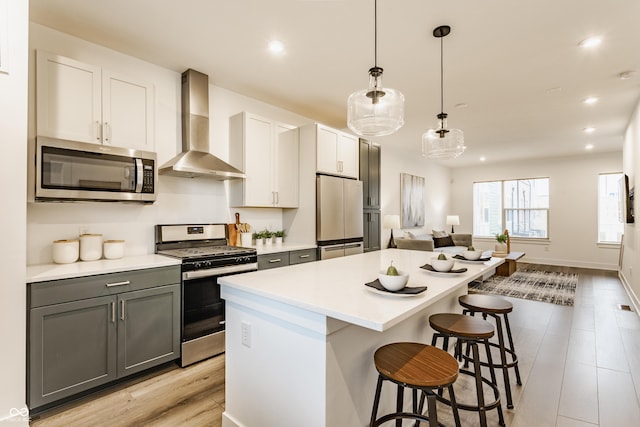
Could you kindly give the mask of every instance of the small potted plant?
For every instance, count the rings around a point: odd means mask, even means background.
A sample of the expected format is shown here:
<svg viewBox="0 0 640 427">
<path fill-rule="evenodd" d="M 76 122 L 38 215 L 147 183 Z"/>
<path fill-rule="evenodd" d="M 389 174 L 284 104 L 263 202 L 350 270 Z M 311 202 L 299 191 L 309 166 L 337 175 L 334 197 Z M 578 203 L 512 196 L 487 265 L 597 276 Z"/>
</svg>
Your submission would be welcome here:
<svg viewBox="0 0 640 427">
<path fill-rule="evenodd" d="M 274 234 L 272 231 L 266 229 L 262 232 L 266 244 L 269 245 L 273 243 L 273 239 L 272 238 Z"/>
<path fill-rule="evenodd" d="M 505 254 L 509 252 L 509 237 L 508 232 L 506 229 L 504 233 L 497 233 L 495 236 L 497 242 L 495 246 L 495 252 L 500 253 L 505 253 Z"/>
<path fill-rule="evenodd" d="M 256 243 L 256 245 L 260 245 L 264 244 L 265 240 L 265 236 L 263 231 L 258 231 L 253 234 L 253 238 L 255 239 Z"/>
<path fill-rule="evenodd" d="M 285 230 L 279 230 L 274 232 L 275 239 L 275 243 L 278 244 L 282 244 L 283 242 L 283 240 L 286 235 L 286 234 Z"/>
</svg>

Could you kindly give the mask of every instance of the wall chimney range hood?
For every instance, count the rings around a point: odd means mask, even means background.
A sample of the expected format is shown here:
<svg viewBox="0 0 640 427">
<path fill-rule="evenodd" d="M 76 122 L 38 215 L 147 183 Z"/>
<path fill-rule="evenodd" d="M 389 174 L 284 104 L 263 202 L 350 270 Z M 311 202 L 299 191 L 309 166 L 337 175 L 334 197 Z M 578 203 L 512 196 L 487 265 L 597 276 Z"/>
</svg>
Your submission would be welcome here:
<svg viewBox="0 0 640 427">
<path fill-rule="evenodd" d="M 197 177 L 205 177 L 220 180 L 240 179 L 245 178 L 245 174 L 239 170 L 213 155 L 209 151 L 209 117 L 208 76 L 192 69 L 188 69 L 182 75 L 182 152 L 159 168 L 158 173 L 164 175 L 192 178 Z"/>
</svg>

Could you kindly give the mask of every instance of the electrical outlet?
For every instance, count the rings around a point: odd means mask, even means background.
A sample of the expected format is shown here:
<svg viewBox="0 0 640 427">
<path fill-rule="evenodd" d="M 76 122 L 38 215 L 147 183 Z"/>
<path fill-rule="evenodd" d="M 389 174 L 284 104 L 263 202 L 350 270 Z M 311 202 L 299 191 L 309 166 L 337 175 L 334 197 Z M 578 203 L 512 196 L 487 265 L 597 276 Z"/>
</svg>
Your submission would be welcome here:
<svg viewBox="0 0 640 427">
<path fill-rule="evenodd" d="M 241 341 L 242 345 L 247 346 L 245 347 L 251 348 L 251 324 L 245 321 L 241 321 Z"/>
</svg>

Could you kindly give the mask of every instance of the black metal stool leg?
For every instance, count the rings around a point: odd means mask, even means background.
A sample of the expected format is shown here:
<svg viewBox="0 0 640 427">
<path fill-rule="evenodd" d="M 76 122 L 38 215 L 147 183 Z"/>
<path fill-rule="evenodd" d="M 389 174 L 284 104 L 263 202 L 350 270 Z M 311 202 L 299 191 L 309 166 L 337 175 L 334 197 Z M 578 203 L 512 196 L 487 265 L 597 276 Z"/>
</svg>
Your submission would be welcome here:
<svg viewBox="0 0 640 427">
<path fill-rule="evenodd" d="M 434 394 L 429 392 L 427 396 L 428 410 L 429 426 L 432 427 L 438 427 L 438 423 L 436 405 L 436 398 Z"/>
<path fill-rule="evenodd" d="M 491 354 L 490 344 L 488 339 L 485 339 L 484 342 L 487 356 L 488 366 L 491 378 L 491 382 L 497 387 L 494 387 L 494 397 L 499 401 L 499 393 L 497 385 L 497 380 Z M 502 427 L 505 425 L 504 416 L 503 414 L 501 402 L 499 402 L 497 407 L 499 419 L 499 423 Z"/>
<path fill-rule="evenodd" d="M 494 319 L 495 319 L 501 360 L 503 375 L 505 389 L 507 404 L 507 409 L 513 409 L 514 405 L 513 405 L 509 374 L 508 370 L 508 366 L 507 355 L 506 355 L 504 338 L 501 319 L 499 315 L 493 315 Z"/>
<path fill-rule="evenodd" d="M 396 410 L 399 413 L 403 411 L 403 407 L 404 387 L 398 384 L 397 389 Z M 396 427 L 402 427 L 402 420 L 397 418 L 396 423 Z"/>
<path fill-rule="evenodd" d="M 487 427 L 486 415 L 484 398 L 482 377 L 480 361 L 479 356 L 478 345 L 474 340 L 468 343 L 471 348 L 472 353 L 475 377 L 477 400 L 479 409 L 480 427 Z"/>
<path fill-rule="evenodd" d="M 383 377 L 379 374 L 378 378 L 376 390 L 372 412 L 370 423 L 370 427 L 373 427 L 377 414 L 379 403 L 382 386 L 383 381 Z"/>
<path fill-rule="evenodd" d="M 449 398 L 453 414 L 455 425 L 457 427 L 461 427 L 461 424 L 458 409 L 454 391 L 452 384 L 448 386 Z"/>
<path fill-rule="evenodd" d="M 516 354 L 514 345 L 508 317 L 506 312 L 504 315 L 504 321 L 507 332 L 508 341 L 509 343 L 510 349 L 512 352 L 513 357 L 516 358 Z M 518 385 L 522 385 L 519 369 L 517 362 L 516 362 L 514 367 L 515 369 L 516 376 L 517 382 Z"/>
</svg>

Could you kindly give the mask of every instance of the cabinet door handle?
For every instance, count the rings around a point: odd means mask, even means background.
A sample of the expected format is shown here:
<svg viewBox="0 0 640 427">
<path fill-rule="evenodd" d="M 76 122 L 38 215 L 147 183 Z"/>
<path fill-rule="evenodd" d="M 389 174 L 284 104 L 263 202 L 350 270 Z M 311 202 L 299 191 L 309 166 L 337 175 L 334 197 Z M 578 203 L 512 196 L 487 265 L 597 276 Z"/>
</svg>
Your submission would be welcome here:
<svg viewBox="0 0 640 427">
<path fill-rule="evenodd" d="M 94 130 L 96 137 L 95 139 L 98 141 L 102 140 L 101 139 L 101 129 L 100 122 L 98 121 L 95 122 Z"/>
<path fill-rule="evenodd" d="M 275 263 L 283 261 L 280 259 L 272 259 L 268 261 L 270 262 L 268 263 Z"/>
<path fill-rule="evenodd" d="M 308 254 L 304 255 L 300 255 L 299 258 L 303 259 L 304 258 L 308 258 L 311 256 Z"/>
<path fill-rule="evenodd" d="M 128 285 L 132 282 L 128 281 L 122 281 L 120 282 L 106 283 L 106 287 L 114 287 Z"/>
<path fill-rule="evenodd" d="M 123 298 L 121 301 L 120 299 L 121 311 L 120 319 L 123 321 L 125 320 L 125 301 Z"/>
<path fill-rule="evenodd" d="M 115 323 L 115 302 L 111 302 L 111 322 L 114 323 Z"/>
<path fill-rule="evenodd" d="M 106 121 L 104 125 L 105 131 L 105 142 L 110 142 L 111 138 L 111 127 L 109 123 L 107 122 Z"/>
<path fill-rule="evenodd" d="M 279 192 L 276 191 L 275 194 L 276 205 L 279 204 Z"/>
</svg>

